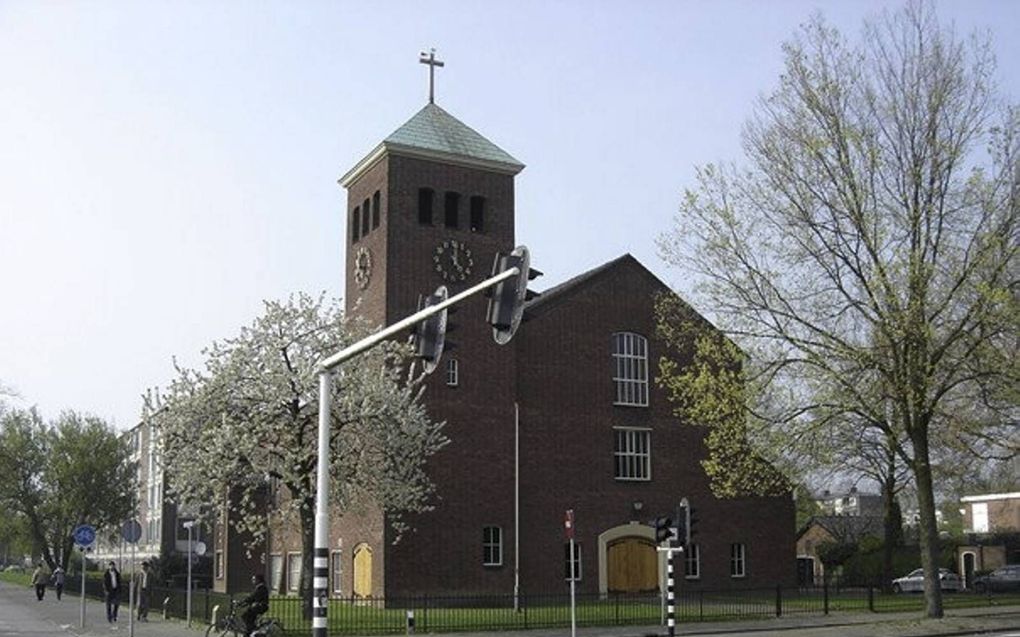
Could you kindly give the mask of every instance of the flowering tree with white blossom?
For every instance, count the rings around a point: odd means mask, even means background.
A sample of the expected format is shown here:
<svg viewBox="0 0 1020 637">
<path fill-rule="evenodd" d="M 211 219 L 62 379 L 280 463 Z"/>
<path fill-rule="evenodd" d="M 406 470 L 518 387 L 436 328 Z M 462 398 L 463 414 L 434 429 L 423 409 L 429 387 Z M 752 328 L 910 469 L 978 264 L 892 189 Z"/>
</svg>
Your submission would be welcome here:
<svg viewBox="0 0 1020 637">
<path fill-rule="evenodd" d="M 267 530 L 266 508 L 272 493 L 272 515 L 300 524 L 303 560 L 300 590 L 304 598 L 311 590 L 311 558 L 313 554 L 319 391 L 317 362 L 370 333 L 362 321 L 344 316 L 338 303 L 301 294 L 282 302 L 266 301 L 264 313 L 235 337 L 215 343 L 205 350 L 202 370 L 176 366 L 177 374 L 167 389 L 147 396 L 149 416 L 160 439 L 162 460 L 174 498 L 181 504 L 214 505 L 227 498 L 231 509 L 230 524 L 238 531 L 250 534 L 252 548 L 264 541 Z M 348 361 L 334 374 L 330 439 L 331 449 L 331 498 L 333 512 L 341 513 L 360 503 L 375 503 L 398 532 L 402 530 L 401 514 L 428 511 L 433 486 L 425 471 L 426 460 L 446 443 L 441 424 L 431 421 L 422 402 L 423 378 L 409 362 L 410 349 L 406 344 L 388 341 L 354 360 Z M 207 508 L 205 515 L 214 515 L 216 507 Z"/>
</svg>

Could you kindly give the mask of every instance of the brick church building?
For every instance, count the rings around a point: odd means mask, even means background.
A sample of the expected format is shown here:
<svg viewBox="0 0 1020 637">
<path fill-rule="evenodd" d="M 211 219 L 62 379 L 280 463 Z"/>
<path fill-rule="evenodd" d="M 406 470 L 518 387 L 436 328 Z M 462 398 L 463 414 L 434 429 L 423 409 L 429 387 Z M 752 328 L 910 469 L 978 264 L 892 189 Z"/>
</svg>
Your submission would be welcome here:
<svg viewBox="0 0 1020 637">
<path fill-rule="evenodd" d="M 456 314 L 457 330 L 449 336 L 457 344 L 428 379 L 424 397 L 433 419 L 445 421 L 449 444 L 428 461 L 428 471 L 436 486 L 433 511 L 413 517 L 398 543 L 380 508 L 370 506 L 335 521 L 331 529 L 330 590 L 336 596 L 390 598 L 412 595 L 512 594 L 516 586 L 525 593 L 560 593 L 566 590 L 569 554 L 564 536 L 564 511 L 575 511 L 579 592 L 657 591 L 664 565 L 648 520 L 673 512 L 682 496 L 690 499 L 699 519 L 694 545 L 676 571 L 686 575 L 681 586 L 706 589 L 769 587 L 796 581 L 793 498 L 714 499 L 699 461 L 704 455 L 701 429 L 681 425 L 653 377 L 662 348 L 655 338 L 654 295 L 670 290 L 631 255 L 625 255 L 546 290 L 528 303 L 521 326 L 509 345 L 497 346 L 485 318 L 486 299 L 478 295 L 463 303 Z M 346 190 L 346 306 L 379 324 L 390 324 L 417 310 L 418 297 L 445 283 L 453 294 L 488 277 L 496 252 L 509 252 L 520 240 L 515 233 L 514 178 L 524 165 L 431 101 L 341 177 Z M 275 533 L 269 538 L 267 568 L 273 592 L 296 591 L 301 549 L 296 535 Z M 532 264 L 541 269 L 542 254 L 532 254 Z"/>
</svg>

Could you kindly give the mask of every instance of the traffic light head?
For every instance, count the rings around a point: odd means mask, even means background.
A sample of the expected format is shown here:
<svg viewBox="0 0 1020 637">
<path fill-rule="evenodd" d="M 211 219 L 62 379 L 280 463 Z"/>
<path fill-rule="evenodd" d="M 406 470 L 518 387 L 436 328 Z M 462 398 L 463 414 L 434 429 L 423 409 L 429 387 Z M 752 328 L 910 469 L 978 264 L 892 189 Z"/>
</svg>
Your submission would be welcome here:
<svg viewBox="0 0 1020 637">
<path fill-rule="evenodd" d="M 530 259 L 528 249 L 524 246 L 518 246 L 509 254 L 496 254 L 491 276 L 496 276 L 514 267 L 518 268 L 518 274 L 497 283 L 490 298 L 487 314 L 487 319 L 493 329 L 494 340 L 501 345 L 508 343 L 516 330 L 522 317 L 527 296 L 527 282 L 539 274 L 530 269 Z"/>
<path fill-rule="evenodd" d="M 447 310 L 444 309 L 421 321 L 416 327 L 414 337 L 415 355 L 422 359 L 424 367 L 426 373 L 431 373 L 438 365 L 444 350 L 446 328 L 447 330 Z M 440 286 L 431 296 L 419 298 L 419 310 L 441 303 L 447 299 L 448 294 L 445 286 Z"/>
<path fill-rule="evenodd" d="M 655 533 L 655 540 L 658 545 L 672 538 L 673 536 L 673 519 L 667 516 L 660 516 L 653 521 L 653 525 Z"/>
</svg>

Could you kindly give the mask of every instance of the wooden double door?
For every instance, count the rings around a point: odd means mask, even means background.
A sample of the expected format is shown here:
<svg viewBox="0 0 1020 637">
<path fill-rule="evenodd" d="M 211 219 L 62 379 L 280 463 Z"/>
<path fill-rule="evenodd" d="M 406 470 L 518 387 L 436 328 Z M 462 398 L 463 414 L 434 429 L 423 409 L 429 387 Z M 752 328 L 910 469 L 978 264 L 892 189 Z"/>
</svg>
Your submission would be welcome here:
<svg viewBox="0 0 1020 637">
<path fill-rule="evenodd" d="M 654 543 L 648 539 L 636 537 L 625 537 L 607 544 L 608 591 L 613 592 L 629 593 L 650 592 L 658 590 L 658 559 Z"/>
</svg>

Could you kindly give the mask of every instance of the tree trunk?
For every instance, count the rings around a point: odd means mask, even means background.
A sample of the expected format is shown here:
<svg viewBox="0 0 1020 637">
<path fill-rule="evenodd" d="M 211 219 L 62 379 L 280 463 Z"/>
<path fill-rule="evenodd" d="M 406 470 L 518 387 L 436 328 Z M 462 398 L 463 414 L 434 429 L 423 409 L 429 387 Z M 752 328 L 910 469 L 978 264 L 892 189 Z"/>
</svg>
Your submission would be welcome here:
<svg viewBox="0 0 1020 637">
<path fill-rule="evenodd" d="M 299 591 L 299 596 L 302 601 L 302 611 L 304 619 L 311 621 L 313 615 L 312 608 L 313 583 L 312 579 L 313 571 L 313 560 L 315 545 L 315 500 L 314 496 L 304 498 L 300 510 L 302 550 L 301 571 Z"/>
<path fill-rule="evenodd" d="M 928 440 L 925 431 L 911 433 L 915 453 L 912 465 L 915 477 L 919 511 L 919 535 L 922 565 L 924 572 L 925 615 L 930 618 L 943 618 L 942 594 L 939 577 L 939 542 L 935 511 L 932 474 L 929 458 Z"/>
<path fill-rule="evenodd" d="M 882 484 L 883 506 L 883 526 L 884 538 L 882 560 L 882 575 L 881 588 L 884 593 L 890 593 L 893 576 L 893 555 L 899 534 L 896 526 L 900 521 L 894 510 L 895 486 L 895 476 L 891 474 L 886 476 Z"/>
</svg>

